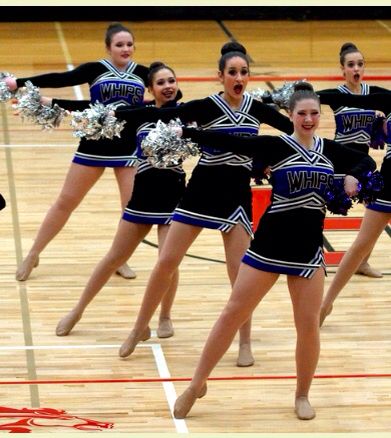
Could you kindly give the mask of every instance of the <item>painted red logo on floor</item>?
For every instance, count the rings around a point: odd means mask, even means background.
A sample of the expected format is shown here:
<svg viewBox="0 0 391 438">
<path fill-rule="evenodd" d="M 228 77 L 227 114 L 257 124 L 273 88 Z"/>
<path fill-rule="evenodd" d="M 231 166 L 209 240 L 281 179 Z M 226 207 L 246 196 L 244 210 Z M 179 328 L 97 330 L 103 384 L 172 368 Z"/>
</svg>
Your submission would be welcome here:
<svg viewBox="0 0 391 438">
<path fill-rule="evenodd" d="M 0 431 L 9 431 L 9 433 L 31 433 L 33 427 L 63 427 L 76 429 L 82 431 L 100 431 L 104 429 L 109 429 L 113 428 L 113 423 L 103 422 L 72 415 L 63 410 L 48 408 L 23 408 L 19 409 L 0 406 Z M 5 422 L 12 418 L 13 421 Z"/>
</svg>

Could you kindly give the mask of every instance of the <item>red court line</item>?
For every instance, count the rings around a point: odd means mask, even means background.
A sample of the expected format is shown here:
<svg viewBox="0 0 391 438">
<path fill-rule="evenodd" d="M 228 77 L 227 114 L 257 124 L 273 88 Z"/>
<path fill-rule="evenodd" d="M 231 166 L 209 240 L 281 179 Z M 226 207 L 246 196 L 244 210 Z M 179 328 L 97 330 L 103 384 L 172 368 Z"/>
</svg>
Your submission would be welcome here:
<svg viewBox="0 0 391 438">
<path fill-rule="evenodd" d="M 308 81 L 337 81 L 339 82 L 343 80 L 342 76 L 309 75 L 302 74 L 304 75 L 283 75 L 279 76 L 263 75 L 256 75 L 250 76 L 250 81 L 262 81 L 266 82 L 277 81 L 294 81 L 304 79 Z M 178 82 L 217 82 L 219 77 L 215 76 L 181 76 L 177 77 Z M 364 77 L 365 82 L 370 80 L 377 81 L 387 81 L 391 80 L 391 75 L 368 75 Z"/>
<path fill-rule="evenodd" d="M 187 377 L 180 378 L 170 377 L 165 378 L 146 378 L 124 379 L 85 379 L 53 380 L 29 380 L 19 381 L 15 380 L 9 381 L 0 381 L 0 385 L 21 385 L 44 384 L 82 384 L 105 383 L 149 383 L 174 382 L 191 381 L 191 378 Z M 296 379 L 297 375 L 261 375 L 257 376 L 238 376 L 212 377 L 208 378 L 208 381 L 231 381 L 254 380 L 277 380 Z M 367 373 L 361 374 L 323 374 L 315 375 L 314 378 L 323 379 L 348 378 L 387 378 L 391 377 L 391 373 L 375 373 L 373 374 Z"/>
</svg>

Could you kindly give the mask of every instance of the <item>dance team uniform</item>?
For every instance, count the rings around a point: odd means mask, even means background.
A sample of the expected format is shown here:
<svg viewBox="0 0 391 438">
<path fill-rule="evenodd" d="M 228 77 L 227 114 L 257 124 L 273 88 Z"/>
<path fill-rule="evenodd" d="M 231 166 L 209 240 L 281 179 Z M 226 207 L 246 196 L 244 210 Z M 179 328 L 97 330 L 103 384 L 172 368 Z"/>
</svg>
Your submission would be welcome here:
<svg viewBox="0 0 391 438">
<path fill-rule="evenodd" d="M 85 63 L 70 71 L 59 73 L 51 73 L 25 78 L 17 78 L 17 87 L 23 87 L 27 81 L 31 81 L 35 86 L 42 88 L 57 88 L 80 85 L 85 83 L 89 83 L 90 99 L 92 103 L 99 102 L 105 105 L 109 104 L 120 105 L 137 105 L 142 104 L 149 68 L 130 61 L 124 70 L 120 70 L 107 60 Z M 135 137 L 126 136 L 126 130 L 120 138 L 93 140 L 81 139 L 77 150 L 72 161 L 82 165 L 98 167 L 128 167 L 137 165 Z M 73 110 L 78 109 L 84 109 L 87 105 L 84 100 L 79 104 L 64 100 L 53 99 L 53 104 L 57 103 L 60 107 Z"/>
<path fill-rule="evenodd" d="M 335 120 L 336 131 L 335 132 L 335 141 L 345 144 L 354 142 L 359 145 L 359 149 L 367 153 L 369 152 L 373 124 L 376 118 L 376 113 L 374 109 L 357 108 L 343 105 L 337 100 L 333 101 L 332 96 L 336 94 L 349 95 L 355 95 L 345 84 L 333 89 L 328 89 L 317 92 L 320 98 L 322 104 L 324 95 L 328 95 L 328 104 L 333 111 Z M 376 93 L 387 91 L 386 89 L 376 86 L 371 86 L 365 83 L 360 83 L 360 93 L 356 94 L 364 96 Z M 336 178 L 343 178 L 345 175 L 335 175 Z"/>
<path fill-rule="evenodd" d="M 336 94 L 345 94 L 356 95 L 345 85 L 341 85 L 336 88 L 324 90 L 317 92 L 320 97 L 321 103 L 324 104 L 323 95 L 330 95 L 327 101 L 334 114 L 336 128 L 334 140 L 343 144 L 352 143 L 363 145 L 359 149 L 368 153 L 371 140 L 372 126 L 376 118 L 375 110 L 370 109 L 356 108 L 348 106 L 342 105 L 338 101 L 333 101 L 332 96 Z M 386 91 L 384 88 L 361 83 L 361 92 L 357 95 L 366 95 Z"/>
<path fill-rule="evenodd" d="M 252 158 L 238 150 L 234 153 L 222 150 L 217 143 L 214 147 L 201 146 L 202 152 L 201 156 L 193 171 L 184 194 L 173 216 L 172 220 L 196 226 L 229 232 L 239 222 L 252 237 L 251 221 L 252 217 L 252 195 L 250 185 L 250 179 L 252 164 Z M 240 108 L 235 110 L 230 107 L 220 94 L 214 94 L 206 98 L 188 102 L 175 108 L 158 109 L 154 108 L 147 108 L 135 110 L 117 109 L 115 114 L 119 119 L 132 120 L 135 112 L 145 113 L 145 120 L 156 121 L 160 119 L 167 122 L 178 117 L 183 124 L 196 122 L 198 126 L 215 131 L 231 134 L 234 139 L 243 136 L 257 136 L 261 122 L 285 132 L 291 133 L 294 129 L 289 119 L 272 108 L 252 98 L 248 93 L 244 93 Z"/>
<path fill-rule="evenodd" d="M 127 122 L 128 132 L 131 135 L 132 130 L 137 137 L 137 149 L 138 167 L 134 182 L 133 192 L 130 200 L 124 212 L 122 219 L 129 222 L 151 224 L 169 224 L 172 219 L 173 213 L 185 189 L 185 173 L 181 165 L 173 166 L 169 168 L 155 168 L 148 162 L 141 147 L 141 142 L 156 125 L 154 122 L 144 122 L 135 115 L 132 120 Z M 177 102 L 170 102 L 162 107 L 176 106 Z"/>
<path fill-rule="evenodd" d="M 325 94 L 319 93 L 322 103 L 329 104 L 329 102 L 336 102 L 341 105 L 348 105 L 379 110 L 388 115 L 388 125 L 390 128 L 391 122 L 391 92 L 387 90 L 384 92 L 362 96 L 358 95 Z M 383 178 L 384 186 L 381 192 L 375 201 L 365 206 L 369 209 L 386 213 L 391 213 L 391 134 L 389 128 L 386 143 L 386 153 L 381 166 L 380 172 Z"/>
<path fill-rule="evenodd" d="M 238 151 L 261 160 L 271 166 L 271 178 L 272 192 L 271 203 L 261 218 L 250 247 L 242 259 L 242 262 L 260 270 L 310 278 L 321 265 L 325 268 L 323 249 L 323 231 L 326 208 L 326 193 L 333 181 L 334 171 L 358 177 L 366 171 L 375 169 L 376 165 L 373 159 L 364 153 L 340 144 L 332 140 L 315 137 L 313 148 L 309 150 L 298 143 L 293 136 L 284 134 L 280 136 L 258 136 L 250 138 L 239 138 L 212 132 L 183 128 L 183 138 L 189 137 L 197 143 L 213 146 L 222 145 L 228 150 Z"/>
</svg>

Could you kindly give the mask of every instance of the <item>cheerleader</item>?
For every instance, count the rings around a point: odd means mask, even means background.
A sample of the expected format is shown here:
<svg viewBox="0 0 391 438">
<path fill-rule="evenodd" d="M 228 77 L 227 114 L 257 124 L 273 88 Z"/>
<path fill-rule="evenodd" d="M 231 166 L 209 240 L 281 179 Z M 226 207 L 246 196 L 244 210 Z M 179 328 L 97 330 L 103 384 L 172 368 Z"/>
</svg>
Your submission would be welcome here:
<svg viewBox="0 0 391 438">
<path fill-rule="evenodd" d="M 334 113 L 336 129 L 335 134 L 335 140 L 343 144 L 354 142 L 359 145 L 360 149 L 368 153 L 371 140 L 371 134 L 374 121 L 378 115 L 385 115 L 374 110 L 343 106 L 329 99 L 329 105 Z M 340 64 L 343 75 L 345 79 L 345 84 L 339 86 L 335 89 L 323 90 L 318 94 L 321 96 L 321 103 L 323 103 L 323 95 L 336 93 L 365 95 L 387 91 L 383 88 L 375 86 L 371 86 L 363 82 L 363 78 L 365 69 L 365 63 L 364 56 L 353 43 L 344 43 L 340 50 Z M 378 278 L 382 277 L 382 273 L 374 269 L 369 265 L 368 261 L 370 254 L 369 252 L 358 268 L 356 273 L 370 277 Z"/>
<path fill-rule="evenodd" d="M 293 306 L 295 324 L 297 333 L 296 356 L 297 382 L 295 400 L 295 412 L 299 419 L 308 420 L 315 417 L 315 412 L 308 399 L 308 395 L 317 364 L 320 350 L 319 327 L 319 316 L 324 284 L 325 270 L 322 233 L 325 214 L 326 193 L 336 171 L 345 173 L 345 190 L 349 197 L 357 193 L 359 175 L 376 167 L 375 161 L 365 153 L 351 149 L 334 141 L 317 137 L 315 133 L 320 120 L 320 103 L 310 84 L 303 83 L 292 96 L 289 105 L 289 113 L 294 126 L 293 135 L 265 136 L 236 139 L 220 133 L 183 128 L 183 136 L 210 147 L 222 145 L 229 150 L 255 156 L 271 166 L 272 202 L 261 219 L 250 247 L 244 256 L 229 300 L 209 336 L 190 385 L 175 403 L 174 414 L 175 418 L 185 418 L 196 400 L 206 394 L 206 381 L 215 366 L 229 347 L 238 329 L 254 310 L 257 305 L 277 281 L 280 274 L 285 274 Z"/>
<path fill-rule="evenodd" d="M 81 318 L 83 313 L 88 305 L 107 282 L 110 277 L 132 254 L 151 229 L 153 225 L 157 225 L 159 249 L 165 240 L 173 212 L 184 190 L 185 184 L 185 174 L 181 165 L 175 166 L 168 169 L 158 169 L 149 164 L 141 149 L 141 141 L 156 124 L 139 121 L 134 117 L 132 121 L 127 124 L 127 137 L 134 135 L 137 137 L 137 146 L 138 170 L 135 178 L 132 196 L 125 209 L 110 250 L 96 266 L 76 306 L 65 316 L 58 323 L 56 330 L 57 336 L 67 336 Z M 156 62 L 150 65 L 148 80 L 148 90 L 155 100 L 149 104 L 158 107 L 177 106 L 178 86 L 175 73 L 171 68 L 160 62 Z M 178 282 L 178 269 L 173 276 L 172 282 L 167 293 L 162 301 L 157 335 L 161 338 L 171 337 L 174 333 L 170 313 Z M 150 336 L 149 327 L 146 335 Z"/>
<path fill-rule="evenodd" d="M 252 234 L 251 219 L 251 199 L 250 176 L 252 164 L 251 157 L 238 153 L 223 152 L 218 148 L 205 147 L 201 157 L 193 171 L 184 195 L 174 213 L 173 221 L 159 255 L 159 259 L 152 272 L 134 328 L 121 347 L 119 353 L 122 358 L 131 354 L 139 341 L 143 339 L 154 312 L 169 288 L 176 271 L 191 244 L 204 228 L 221 230 L 224 246 L 229 280 L 233 285 L 239 268 L 241 258 L 248 247 Z M 196 122 L 199 126 L 240 136 L 251 136 L 257 135 L 261 123 L 266 123 L 284 132 L 292 132 L 292 125 L 289 119 L 268 106 L 254 99 L 245 91 L 249 78 L 249 63 L 245 48 L 241 44 L 231 42 L 224 45 L 221 51 L 218 76 L 224 87 L 224 91 L 199 100 L 189 102 L 175 109 L 164 109 L 148 108 L 130 111 L 120 108 L 114 113 L 119 118 L 131 120 L 134 112 L 145 113 L 148 120 L 168 120 L 178 117 L 185 123 Z M 250 344 L 251 320 L 249 319 L 240 330 L 238 366 L 251 366 L 254 362 Z"/>
<path fill-rule="evenodd" d="M 385 156 L 382 163 L 380 171 L 383 177 L 384 185 L 383 189 L 376 201 L 368 204 L 366 208 L 358 235 L 352 245 L 344 255 L 342 259 L 336 274 L 331 283 L 321 307 L 320 325 L 322 325 L 327 315 L 331 313 L 333 306 L 333 302 L 354 273 L 367 254 L 371 252 L 377 240 L 391 218 L 391 129 L 388 129 L 386 140 L 387 147 Z M 341 105 L 346 105 L 365 108 L 377 109 L 389 115 L 387 119 L 390 119 L 391 109 L 391 92 L 387 91 L 386 92 L 361 96 L 346 94 L 333 95 L 329 94 L 325 95 L 320 94 L 322 103 L 328 104 L 329 101 L 337 102 Z M 390 121 L 387 122 L 388 128 L 390 128 Z"/>
<path fill-rule="evenodd" d="M 51 240 L 60 232 L 72 213 L 80 203 L 88 192 L 102 175 L 106 167 L 112 167 L 118 184 L 122 210 L 130 198 L 132 192 L 134 176 L 136 172 L 137 158 L 135 152 L 135 144 L 123 137 L 119 139 L 95 141 L 81 139 L 79 146 L 75 154 L 61 191 L 57 199 L 46 215 L 33 244 L 28 254 L 16 271 L 16 279 L 20 281 L 27 280 L 33 268 L 38 265 L 40 254 Z M 147 67 L 135 63 L 132 58 L 135 49 L 134 42 L 134 37 L 131 31 L 119 23 L 112 23 L 106 30 L 105 43 L 109 58 L 83 64 L 71 71 L 60 73 L 52 73 L 31 77 L 14 79 L 10 77 L 4 79 L 11 91 L 24 86 L 27 81 L 31 81 L 34 85 L 43 88 L 55 88 L 72 86 L 88 83 L 90 88 L 90 101 L 105 104 L 129 104 L 134 105 L 142 103 L 148 71 Z M 118 268 L 117 273 L 125 278 L 135 278 L 135 273 L 125 264 Z"/>
</svg>

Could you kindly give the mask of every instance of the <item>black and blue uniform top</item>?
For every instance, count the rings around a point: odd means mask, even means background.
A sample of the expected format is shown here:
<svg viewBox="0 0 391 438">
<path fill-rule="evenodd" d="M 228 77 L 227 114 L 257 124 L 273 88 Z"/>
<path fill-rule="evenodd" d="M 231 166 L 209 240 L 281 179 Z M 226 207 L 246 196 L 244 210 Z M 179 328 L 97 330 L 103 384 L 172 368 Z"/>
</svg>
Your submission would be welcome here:
<svg viewBox="0 0 391 438">
<path fill-rule="evenodd" d="M 322 104 L 326 103 L 326 95 L 327 97 L 327 103 L 333 111 L 335 120 L 335 141 L 345 144 L 355 142 L 361 150 L 368 152 L 371 140 L 372 128 L 374 122 L 376 118 L 375 110 L 370 108 L 357 107 L 342 104 L 338 99 L 332 97 L 340 94 L 345 95 L 356 95 L 345 85 L 341 85 L 336 88 L 317 91 Z M 379 92 L 386 91 L 384 88 L 369 85 L 365 83 L 360 83 L 360 93 L 356 94 L 359 96 L 364 96 Z"/>
<path fill-rule="evenodd" d="M 371 93 L 367 95 L 345 94 L 337 93 L 329 91 L 325 92 L 318 92 L 322 103 L 329 105 L 352 106 L 352 107 L 363 108 L 382 111 L 386 115 L 389 127 L 391 123 L 391 90 L 381 89 L 381 92 Z M 382 191 L 374 202 L 367 205 L 366 207 L 372 210 L 387 213 L 391 213 L 391 131 L 389 128 L 386 140 L 386 152 L 380 170 L 383 178 L 384 186 Z"/>
<path fill-rule="evenodd" d="M 134 105 L 141 104 L 143 100 L 149 69 L 132 61 L 123 69 L 119 69 L 107 60 L 103 59 L 99 61 L 84 63 L 72 70 L 64 72 L 43 74 L 41 75 L 23 78 L 18 78 L 16 81 L 18 87 L 24 86 L 27 81 L 31 81 L 35 86 L 42 88 L 59 88 L 79 85 L 89 83 L 90 101 L 91 103 L 99 102 L 105 105 L 110 104 L 121 105 Z"/>
<path fill-rule="evenodd" d="M 105 105 L 112 104 L 116 107 L 123 105 L 142 105 L 149 69 L 132 61 L 123 69 L 118 69 L 109 61 L 104 59 L 99 61 L 84 63 L 72 70 L 64 72 L 43 74 L 31 77 L 20 78 L 16 80 L 18 88 L 24 86 L 27 81 L 40 88 L 57 88 L 89 84 L 90 100 L 79 101 L 53 100 L 53 104 L 57 103 L 60 107 L 71 110 L 83 110 L 91 103 L 99 102 Z M 81 139 L 73 160 L 76 163 L 89 166 L 110 167 L 125 167 L 137 165 L 135 137 L 126 135 L 126 128 L 121 138 L 94 140 Z"/>
</svg>

